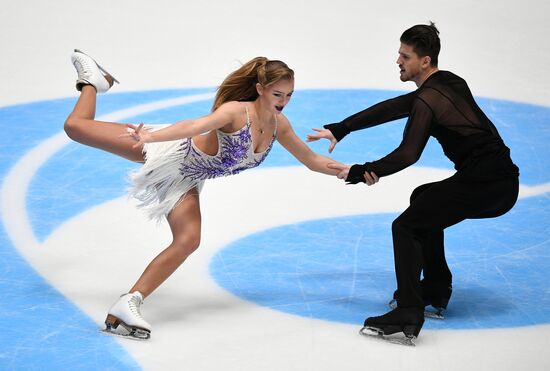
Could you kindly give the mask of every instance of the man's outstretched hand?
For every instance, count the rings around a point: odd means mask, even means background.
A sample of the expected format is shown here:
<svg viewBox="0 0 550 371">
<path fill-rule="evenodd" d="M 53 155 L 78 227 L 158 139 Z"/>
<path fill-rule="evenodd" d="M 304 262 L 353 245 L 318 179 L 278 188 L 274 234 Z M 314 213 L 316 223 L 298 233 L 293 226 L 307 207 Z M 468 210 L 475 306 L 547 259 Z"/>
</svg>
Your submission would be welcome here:
<svg viewBox="0 0 550 371">
<path fill-rule="evenodd" d="M 330 144 L 328 150 L 329 153 L 333 153 L 332 152 L 334 148 L 337 143 L 336 139 L 330 130 L 326 129 L 315 128 L 311 129 L 317 132 L 317 133 L 312 134 L 308 134 L 306 138 L 306 142 L 311 142 L 316 141 L 320 139 L 326 139 L 330 141 Z"/>
</svg>

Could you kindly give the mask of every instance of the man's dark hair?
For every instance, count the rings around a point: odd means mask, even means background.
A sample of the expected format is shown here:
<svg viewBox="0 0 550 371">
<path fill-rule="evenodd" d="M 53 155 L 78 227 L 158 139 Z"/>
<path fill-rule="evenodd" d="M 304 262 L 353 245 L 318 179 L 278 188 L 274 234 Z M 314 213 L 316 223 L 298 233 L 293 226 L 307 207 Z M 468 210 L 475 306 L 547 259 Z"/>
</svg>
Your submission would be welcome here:
<svg viewBox="0 0 550 371">
<path fill-rule="evenodd" d="M 401 35 L 400 40 L 402 43 L 407 45 L 412 46 L 414 52 L 420 57 L 429 56 L 431 59 L 431 66 L 437 67 L 438 63 L 438 56 L 441 47 L 440 45 L 439 32 L 434 23 L 432 22 L 428 25 L 416 25 L 408 29 Z"/>
</svg>

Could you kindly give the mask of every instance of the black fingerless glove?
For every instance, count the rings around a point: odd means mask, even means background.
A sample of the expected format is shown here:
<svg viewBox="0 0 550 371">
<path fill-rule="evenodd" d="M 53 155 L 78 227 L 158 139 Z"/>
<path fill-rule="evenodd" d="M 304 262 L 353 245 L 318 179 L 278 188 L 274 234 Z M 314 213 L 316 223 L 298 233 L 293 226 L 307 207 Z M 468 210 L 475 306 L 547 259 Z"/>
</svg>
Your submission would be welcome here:
<svg viewBox="0 0 550 371">
<path fill-rule="evenodd" d="M 327 124 L 322 127 L 331 131 L 331 132 L 338 142 L 342 139 L 348 134 L 350 133 L 350 132 L 349 128 L 345 125 L 340 123 L 330 123 L 332 124 Z"/>
<path fill-rule="evenodd" d="M 364 178 L 364 173 L 368 170 L 367 167 L 368 162 L 367 164 L 356 164 L 352 166 L 351 167 L 347 177 L 345 181 L 346 181 L 347 184 L 357 184 L 361 182 L 366 183 L 365 176 Z"/>
</svg>

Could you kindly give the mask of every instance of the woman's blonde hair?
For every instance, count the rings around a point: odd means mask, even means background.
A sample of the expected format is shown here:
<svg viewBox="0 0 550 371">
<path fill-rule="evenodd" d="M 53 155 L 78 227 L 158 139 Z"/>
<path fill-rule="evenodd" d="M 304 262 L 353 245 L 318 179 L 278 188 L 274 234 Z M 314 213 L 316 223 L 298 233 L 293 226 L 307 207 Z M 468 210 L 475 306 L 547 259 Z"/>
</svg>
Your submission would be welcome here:
<svg viewBox="0 0 550 371">
<path fill-rule="evenodd" d="M 269 60 L 264 57 L 256 57 L 243 65 L 226 77 L 222 84 L 218 87 L 212 109 L 214 111 L 225 102 L 232 101 L 254 101 L 258 96 L 256 86 L 257 82 L 265 88 L 283 79 L 290 80 L 294 79 L 294 71 L 287 66 L 284 62 L 277 60 Z"/>
</svg>

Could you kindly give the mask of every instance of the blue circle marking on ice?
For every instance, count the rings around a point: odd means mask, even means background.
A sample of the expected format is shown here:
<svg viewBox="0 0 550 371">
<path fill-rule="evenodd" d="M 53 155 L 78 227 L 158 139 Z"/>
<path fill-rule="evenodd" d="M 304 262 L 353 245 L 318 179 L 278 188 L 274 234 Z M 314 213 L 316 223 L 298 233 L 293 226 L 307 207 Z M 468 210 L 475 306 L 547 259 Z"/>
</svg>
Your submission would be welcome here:
<svg viewBox="0 0 550 371">
<path fill-rule="evenodd" d="M 387 231 L 394 215 L 379 214 L 356 217 L 314 221 L 276 228 L 241 239 L 221 250 L 211 263 L 212 275 L 222 286 L 244 298 L 291 313 L 336 321 L 359 323 L 370 310 L 382 310 L 393 288 L 393 278 L 387 236 L 360 242 L 375 247 L 354 250 L 365 263 L 350 276 L 349 250 L 343 249 L 334 257 L 334 242 L 339 230 L 326 234 L 334 226 L 366 230 Z M 508 326 L 547 322 L 541 307 L 546 309 L 544 280 L 536 276 L 549 267 L 547 255 L 542 252 L 547 243 L 534 238 L 548 235 L 548 219 L 543 197 L 520 201 L 512 213 L 483 228 L 481 222 L 472 223 L 469 240 L 458 236 L 460 230 L 449 233 L 449 260 L 454 269 L 456 288 L 448 320 L 431 326 L 464 327 L 466 312 L 482 327 Z M 80 355 L 91 368 L 107 366 L 131 369 L 139 366 L 111 338 L 95 336 L 96 324 L 46 282 L 18 253 L 8 233 L 5 220 L 0 229 L 0 271 L 10 273 L 10 280 L 0 280 L 2 299 L 0 323 L 5 330 L 0 336 L 0 341 L 11 354 L 8 358 L 20 366 L 42 364 L 64 367 L 64 354 Z M 48 158 L 32 175 L 24 203 L 33 235 L 41 242 L 63 222 L 93 206 L 122 195 L 126 186 L 123 175 L 133 164 L 71 142 Z M 522 173 L 522 184 L 536 185 L 548 182 L 549 153 L 546 148 L 550 135 L 546 128 L 549 108 L 483 98 L 478 98 L 479 103 L 497 125 Z M 4 179 L 20 158 L 53 135 L 60 132 L 63 121 L 75 102 L 75 97 L 0 108 L 1 147 L 0 175 Z M 299 137 L 304 138 L 311 128 L 340 119 L 380 100 L 395 96 L 398 92 L 367 90 L 305 90 L 295 92 L 292 103 L 285 111 Z M 332 156 L 339 161 L 351 163 L 380 157 L 396 146 L 401 139 L 404 121 L 400 120 L 349 136 Z M 98 116 L 137 105 L 211 91 L 203 89 L 184 89 L 110 94 L 99 97 Z M 186 117 L 195 117 L 208 113 L 210 101 L 146 111 L 124 121 L 165 123 Z M 247 246 L 262 246 L 261 251 L 268 252 L 277 244 L 285 244 L 287 258 L 274 256 L 262 266 L 234 264 L 248 257 Z M 430 141 L 418 165 L 450 168 L 438 145 Z M 279 146 L 275 146 L 263 166 L 292 166 L 298 163 Z M 307 236 L 316 231 L 324 238 L 317 239 L 315 248 L 303 248 L 312 242 Z M 311 143 L 311 148 L 320 153 L 326 153 L 326 143 Z M 16 344 L 22 340 L 33 353 L 31 358 Z M 295 278 L 285 283 L 269 278 L 280 278 L 282 273 Z M 501 313 L 499 323 L 490 323 L 493 312 Z M 298 281 L 308 295 L 293 291 Z M 263 273 L 251 280 L 246 280 L 255 272 Z M 97 348 L 97 354 L 90 356 L 89 349 Z M 222 255 L 226 264 L 222 267 L 218 261 Z M 286 240 L 277 235 L 283 229 Z M 231 275 L 234 287 L 226 281 Z M 358 241 L 343 241 L 344 246 Z M 473 263 L 470 275 L 467 263 Z M 524 320 L 518 320 L 522 311 Z M 513 245 L 508 241 L 518 239 Z"/>
<path fill-rule="evenodd" d="M 387 305 L 395 288 L 391 231 L 391 223 L 397 214 L 389 213 L 317 220 L 278 227 L 248 236 L 230 244 L 214 257 L 211 264 L 212 275 L 221 286 L 240 297 L 280 311 L 302 316 L 359 325 L 369 316 L 382 314 L 389 310 Z M 454 276 L 454 291 L 445 321 L 427 321 L 424 327 L 436 329 L 493 328 L 533 325 L 550 322 L 547 272 L 550 268 L 548 231 L 550 216 L 550 202 L 546 197 L 522 199 L 511 212 L 500 218 L 463 222 L 446 230 L 447 259 Z"/>
</svg>

